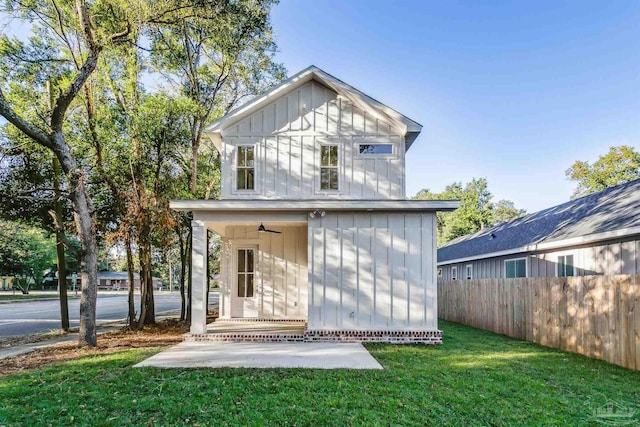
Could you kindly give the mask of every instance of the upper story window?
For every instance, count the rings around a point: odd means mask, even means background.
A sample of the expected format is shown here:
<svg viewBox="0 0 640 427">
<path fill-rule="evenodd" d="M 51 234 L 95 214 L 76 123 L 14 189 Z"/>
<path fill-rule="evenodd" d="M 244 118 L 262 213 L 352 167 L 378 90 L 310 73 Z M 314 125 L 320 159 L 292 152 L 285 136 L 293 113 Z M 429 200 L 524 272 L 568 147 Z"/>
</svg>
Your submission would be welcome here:
<svg viewBox="0 0 640 427">
<path fill-rule="evenodd" d="M 451 280 L 457 280 L 457 268 L 458 267 L 455 266 L 451 267 Z"/>
<path fill-rule="evenodd" d="M 339 186 L 338 178 L 339 174 L 338 171 L 338 145 L 321 145 L 320 179 L 320 189 L 325 190 L 338 190 Z"/>
<path fill-rule="evenodd" d="M 471 264 L 467 264 L 465 270 L 466 268 L 466 279 L 469 280 L 473 279 L 473 265 Z"/>
<path fill-rule="evenodd" d="M 237 190 L 254 190 L 255 186 L 255 171 L 254 146 L 238 146 L 237 155 Z"/>
<path fill-rule="evenodd" d="M 565 255 L 563 256 L 558 256 L 557 267 L 557 277 L 569 277 L 574 276 L 574 266 L 573 255 Z"/>
<path fill-rule="evenodd" d="M 384 155 L 393 154 L 393 144 L 359 144 L 359 153 L 362 155 Z"/>
<path fill-rule="evenodd" d="M 505 278 L 520 278 L 527 277 L 526 266 L 526 258 L 517 258 L 519 259 L 505 260 Z"/>
</svg>

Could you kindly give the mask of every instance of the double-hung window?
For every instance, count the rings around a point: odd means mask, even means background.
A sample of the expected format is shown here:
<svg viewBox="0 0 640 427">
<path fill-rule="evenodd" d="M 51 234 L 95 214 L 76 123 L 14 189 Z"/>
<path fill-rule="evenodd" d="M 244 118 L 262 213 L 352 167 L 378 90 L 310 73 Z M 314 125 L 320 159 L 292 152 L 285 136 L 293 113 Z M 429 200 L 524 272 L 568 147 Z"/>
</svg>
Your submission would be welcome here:
<svg viewBox="0 0 640 427">
<path fill-rule="evenodd" d="M 255 186 L 255 155 L 253 146 L 238 146 L 237 153 L 237 190 L 254 190 Z"/>
<path fill-rule="evenodd" d="M 526 270 L 526 258 L 519 258 L 517 259 L 505 260 L 505 278 L 520 278 L 527 277 Z"/>
<path fill-rule="evenodd" d="M 339 177 L 338 145 L 321 145 L 320 177 L 320 190 L 339 190 L 338 176 Z"/>
<path fill-rule="evenodd" d="M 564 255 L 562 256 L 558 256 L 557 265 L 557 277 L 567 277 L 574 276 L 574 266 L 573 255 Z"/>
</svg>

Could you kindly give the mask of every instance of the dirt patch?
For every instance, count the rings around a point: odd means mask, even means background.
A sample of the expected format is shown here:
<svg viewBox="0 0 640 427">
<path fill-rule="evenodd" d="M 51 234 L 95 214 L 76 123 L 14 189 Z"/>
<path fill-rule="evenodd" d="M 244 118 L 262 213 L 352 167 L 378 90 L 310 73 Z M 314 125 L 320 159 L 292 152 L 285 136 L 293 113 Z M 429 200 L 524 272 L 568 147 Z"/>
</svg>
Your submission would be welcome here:
<svg viewBox="0 0 640 427">
<path fill-rule="evenodd" d="M 60 343 L 38 349 L 30 353 L 4 359 L 0 364 L 0 377 L 39 367 L 57 362 L 71 360 L 90 355 L 106 354 L 129 348 L 139 348 L 162 347 L 174 345 L 182 341 L 184 333 L 188 332 L 188 327 L 174 319 L 167 319 L 154 326 L 145 327 L 142 331 L 132 331 L 124 329 L 101 334 L 98 338 L 98 344 L 96 348 L 79 347 L 75 341 Z"/>
</svg>

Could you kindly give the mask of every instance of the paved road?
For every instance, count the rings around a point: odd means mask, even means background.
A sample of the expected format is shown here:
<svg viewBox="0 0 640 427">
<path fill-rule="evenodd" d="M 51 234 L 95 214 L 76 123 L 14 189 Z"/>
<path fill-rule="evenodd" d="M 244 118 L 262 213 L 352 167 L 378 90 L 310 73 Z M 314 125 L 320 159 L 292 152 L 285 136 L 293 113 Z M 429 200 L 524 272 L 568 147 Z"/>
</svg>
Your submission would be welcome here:
<svg viewBox="0 0 640 427">
<path fill-rule="evenodd" d="M 59 301 L 55 300 L 36 301 L 0 304 L 0 337 L 19 336 L 38 333 L 43 333 L 60 328 Z M 117 321 L 125 319 L 127 315 L 128 306 L 126 293 L 121 294 L 98 294 L 97 309 L 97 323 Z M 180 297 L 178 293 L 165 294 L 155 294 L 155 306 L 156 314 L 180 309 Z M 70 327 L 77 327 L 79 323 L 79 298 L 69 299 L 69 305 Z M 139 310 L 139 295 L 136 295 L 136 310 Z"/>
</svg>

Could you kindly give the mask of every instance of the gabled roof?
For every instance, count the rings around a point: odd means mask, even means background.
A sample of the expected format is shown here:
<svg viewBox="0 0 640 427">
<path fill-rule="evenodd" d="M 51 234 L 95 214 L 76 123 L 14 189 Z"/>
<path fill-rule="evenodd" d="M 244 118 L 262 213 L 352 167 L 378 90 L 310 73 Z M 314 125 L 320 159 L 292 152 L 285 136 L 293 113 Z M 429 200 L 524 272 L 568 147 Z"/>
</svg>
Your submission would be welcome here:
<svg viewBox="0 0 640 427">
<path fill-rule="evenodd" d="M 312 80 L 318 81 L 349 100 L 356 106 L 371 113 L 379 119 L 386 121 L 405 130 L 406 149 L 408 149 L 423 128 L 420 124 L 331 75 L 313 65 L 294 75 L 268 91 L 256 97 L 239 107 L 231 111 L 221 118 L 209 125 L 206 130 L 218 148 L 217 140 L 223 127 L 232 125 L 255 112 L 274 100 Z"/>
<path fill-rule="evenodd" d="M 635 180 L 594 194 L 577 199 L 507 222 L 452 240 L 438 250 L 438 264 L 469 261 L 475 259 L 572 246 L 627 236 L 640 233 L 640 180 Z"/>
</svg>

